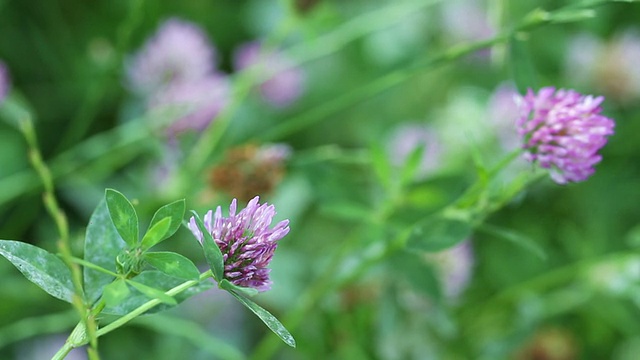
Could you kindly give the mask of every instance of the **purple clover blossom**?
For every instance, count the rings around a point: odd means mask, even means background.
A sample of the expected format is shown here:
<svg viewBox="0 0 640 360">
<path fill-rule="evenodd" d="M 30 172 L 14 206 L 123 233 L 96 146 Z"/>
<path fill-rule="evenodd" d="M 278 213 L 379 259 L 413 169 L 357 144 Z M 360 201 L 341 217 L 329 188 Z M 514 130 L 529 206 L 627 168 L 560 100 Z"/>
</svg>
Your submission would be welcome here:
<svg viewBox="0 0 640 360">
<path fill-rule="evenodd" d="M 584 181 L 595 172 L 594 165 L 601 161 L 601 157 L 597 152 L 607 143 L 607 136 L 614 134 L 614 121 L 600 114 L 603 97 L 585 96 L 573 90 L 557 89 L 553 87 L 544 87 L 536 95 L 530 88 L 525 96 L 519 99 L 520 115 L 516 125 L 519 134 L 523 140 L 522 146 L 525 151 L 525 158 L 531 162 L 537 162 L 540 166 L 551 170 L 550 174 L 553 180 L 559 184 Z"/>
<path fill-rule="evenodd" d="M 265 100 L 272 105 L 279 108 L 283 108 L 288 106 L 300 97 L 303 91 L 304 75 L 302 71 L 299 67 L 294 66 L 293 62 L 282 53 L 277 51 L 266 51 L 261 43 L 257 41 L 241 45 L 235 52 L 234 57 L 234 66 L 237 70 L 241 70 L 256 66 L 259 71 L 258 77 L 265 79 L 260 85 L 260 93 Z"/>
<path fill-rule="evenodd" d="M 146 96 L 171 83 L 196 81 L 213 73 L 216 66 L 216 52 L 203 30 L 195 24 L 175 18 L 171 18 L 163 23 L 153 37 L 147 41 L 142 49 L 133 57 L 128 65 L 129 84 L 136 93 Z"/>
<path fill-rule="evenodd" d="M 247 207 L 236 214 L 237 202 L 234 198 L 230 205 L 228 217 L 223 217 L 220 205 L 216 208 L 215 215 L 211 210 L 207 212 L 204 218 L 204 225 L 210 233 L 222 252 L 224 264 L 224 278 L 238 286 L 255 288 L 259 291 L 265 291 L 270 289 L 272 283 L 269 278 L 270 269 L 267 267 L 272 258 L 277 245 L 277 241 L 283 238 L 289 231 L 288 220 L 279 221 L 273 228 L 269 227 L 276 213 L 274 205 L 259 204 L 259 197 L 257 196 L 248 202 Z M 189 228 L 202 245 L 203 235 L 198 228 L 194 216 L 189 221 Z"/>
<path fill-rule="evenodd" d="M 0 61 L 0 104 L 2 104 L 8 93 L 10 88 L 10 82 L 9 73 L 4 63 Z"/>
<path fill-rule="evenodd" d="M 225 75 L 214 74 L 191 82 L 176 82 L 161 89 L 150 98 L 147 105 L 150 110 L 176 111 L 178 114 L 178 120 L 169 127 L 169 133 L 174 134 L 189 130 L 195 130 L 200 131 L 206 128 L 222 110 L 228 102 L 230 97 L 230 85 Z"/>
</svg>

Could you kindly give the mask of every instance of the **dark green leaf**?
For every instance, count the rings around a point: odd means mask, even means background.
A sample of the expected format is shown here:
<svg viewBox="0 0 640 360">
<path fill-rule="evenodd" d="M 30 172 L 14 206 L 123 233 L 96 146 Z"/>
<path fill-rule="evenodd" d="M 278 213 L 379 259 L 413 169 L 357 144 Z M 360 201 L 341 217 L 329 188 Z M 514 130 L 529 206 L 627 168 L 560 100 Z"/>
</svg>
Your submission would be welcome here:
<svg viewBox="0 0 640 360">
<path fill-rule="evenodd" d="M 103 199 L 93 213 L 91 217 L 86 231 L 86 235 L 84 247 L 84 256 L 85 260 L 109 270 L 113 272 L 117 272 L 115 259 L 126 245 L 118 233 L 110 217 L 106 203 Z M 96 270 L 84 267 L 84 283 L 85 295 L 88 301 L 92 303 L 96 301 L 102 293 L 102 289 L 113 280 L 112 276 Z"/>
<path fill-rule="evenodd" d="M 292 347 L 296 347 L 296 343 L 294 338 L 284 326 L 270 313 L 258 305 L 254 302 L 240 295 L 233 291 L 229 291 L 234 297 L 255 314 L 277 335 L 288 345 Z"/>
<path fill-rule="evenodd" d="M 437 277 L 432 267 L 424 258 L 421 253 L 408 251 L 402 251 L 390 258 L 390 264 L 397 273 L 402 277 L 416 290 L 434 299 L 441 299 L 441 293 L 440 284 Z"/>
<path fill-rule="evenodd" d="M 242 295 L 252 297 L 250 296 L 254 296 L 258 294 L 258 290 L 254 289 L 255 288 L 241 287 L 236 285 L 230 282 L 226 279 L 222 279 L 219 284 L 219 287 L 225 290 L 230 291 L 234 291 Z"/>
<path fill-rule="evenodd" d="M 532 253 L 542 260 L 546 260 L 547 256 L 545 251 L 540 245 L 530 238 L 515 231 L 492 225 L 484 223 L 477 229 L 486 233 L 511 242 Z"/>
<path fill-rule="evenodd" d="M 143 251 L 144 251 L 152 247 L 166 238 L 165 235 L 168 231 L 171 225 L 172 219 L 168 217 L 166 217 L 152 225 L 142 238 L 141 244 Z"/>
<path fill-rule="evenodd" d="M 200 274 L 199 271 L 192 261 L 185 257 L 177 253 L 171 252 L 151 252 L 144 254 L 144 260 L 148 262 L 152 266 L 164 273 L 170 276 L 188 280 L 193 280 L 198 279 Z"/>
<path fill-rule="evenodd" d="M 164 291 L 142 284 L 132 280 L 126 280 L 128 284 L 132 286 L 139 291 L 145 295 L 149 298 L 153 299 L 157 299 L 166 304 L 171 305 L 177 305 L 177 301 L 172 297 L 164 293 Z"/>
<path fill-rule="evenodd" d="M 133 278 L 136 282 L 164 291 L 168 290 L 183 283 L 184 280 L 169 276 L 159 271 L 153 270 L 143 272 L 139 275 Z M 149 297 L 136 289 L 134 287 L 127 298 L 121 303 L 115 306 L 107 306 L 101 313 L 113 315 L 125 315 L 141 305 L 149 301 Z M 215 286 L 212 280 L 203 281 L 196 285 L 175 296 L 174 299 L 179 303 L 190 297 Z M 165 304 L 161 304 L 151 309 L 146 313 L 155 313 L 163 311 L 174 306 Z"/>
<path fill-rule="evenodd" d="M 104 287 L 103 299 L 104 299 L 107 306 L 115 306 L 119 304 L 125 300 L 130 293 L 130 291 L 124 279 L 119 278 Z"/>
<path fill-rule="evenodd" d="M 202 243 L 206 260 L 210 267 L 214 276 L 214 280 L 219 281 L 224 278 L 224 263 L 222 253 L 209 232 L 206 228 L 196 212 L 192 210 L 196 223 L 203 235 L 203 241 Z"/>
<path fill-rule="evenodd" d="M 27 243 L 17 241 L 5 240 L 0 240 L 0 254 L 12 263 L 25 277 L 51 295 L 64 301 L 71 302 L 74 292 L 74 288 L 71 279 L 71 273 L 68 267 L 56 256 L 40 248 Z"/>
<path fill-rule="evenodd" d="M 123 194 L 113 189 L 106 189 L 105 196 L 107 205 L 111 218 L 116 229 L 124 241 L 131 247 L 133 247 L 137 244 L 138 240 L 139 231 L 137 214 L 133 206 Z"/>
<path fill-rule="evenodd" d="M 155 213 L 149 226 L 151 228 L 158 222 L 167 217 L 169 217 L 171 220 L 168 230 L 164 236 L 160 241 L 167 239 L 171 236 L 177 231 L 181 224 L 184 216 L 185 210 L 185 200 L 181 199 L 161 207 Z"/>
<path fill-rule="evenodd" d="M 439 215 L 436 215 L 421 222 L 413 228 L 408 240 L 407 246 L 410 248 L 427 251 L 439 251 L 451 247 L 468 238 L 471 234 L 473 229 L 470 223 L 460 220 L 447 218 Z"/>
</svg>

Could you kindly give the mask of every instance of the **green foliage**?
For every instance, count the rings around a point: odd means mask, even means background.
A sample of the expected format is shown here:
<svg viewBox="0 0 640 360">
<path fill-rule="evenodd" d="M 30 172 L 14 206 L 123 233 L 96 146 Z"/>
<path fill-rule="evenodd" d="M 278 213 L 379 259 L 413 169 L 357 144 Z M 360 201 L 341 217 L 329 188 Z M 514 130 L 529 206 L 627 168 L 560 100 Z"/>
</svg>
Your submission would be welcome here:
<svg viewBox="0 0 640 360">
<path fill-rule="evenodd" d="M 159 238 L 156 242 L 150 245 L 145 243 L 144 237 L 142 241 L 143 248 L 147 249 L 160 242 L 161 241 L 166 239 L 173 235 L 179 228 L 182 223 L 185 211 L 185 200 L 182 199 L 163 206 L 156 211 L 149 226 L 150 229 L 159 222 L 164 221 L 165 218 L 170 218 L 170 223 L 166 231 L 163 236 Z"/>
<path fill-rule="evenodd" d="M 198 279 L 200 273 L 192 261 L 180 254 L 172 252 L 146 252 L 143 257 L 146 262 L 160 271 L 167 275 L 186 280 L 193 280 Z"/>
<path fill-rule="evenodd" d="M 468 221 L 457 219 L 453 219 L 440 215 L 434 215 L 420 222 L 413 227 L 408 239 L 407 246 L 412 249 L 434 252 L 449 248 L 468 238 L 472 234 L 473 228 Z"/>
<path fill-rule="evenodd" d="M 137 214 L 133 206 L 123 194 L 113 189 L 107 189 L 105 193 L 105 198 L 111 219 L 116 229 L 122 238 L 130 247 L 134 247 L 138 242 L 139 231 Z"/>
<path fill-rule="evenodd" d="M 161 241 L 167 237 L 164 236 L 168 233 L 173 220 L 169 217 L 166 217 L 161 220 L 150 226 L 148 230 L 143 237 L 141 243 L 141 249 L 146 250 L 157 244 Z"/>
<path fill-rule="evenodd" d="M 204 224 L 195 211 L 192 211 L 193 216 L 199 229 L 203 235 L 202 245 L 203 247 L 205 258 L 213 273 L 214 279 L 219 282 L 224 278 L 224 263 L 222 253 L 212 237 L 211 233 L 206 228 Z"/>
<path fill-rule="evenodd" d="M 69 268 L 56 256 L 43 249 L 37 247 L 23 242 L 7 240 L 0 240 L 0 254 L 8 260 L 28 279 L 49 294 L 61 300 L 71 302 L 74 292 Z"/>
</svg>

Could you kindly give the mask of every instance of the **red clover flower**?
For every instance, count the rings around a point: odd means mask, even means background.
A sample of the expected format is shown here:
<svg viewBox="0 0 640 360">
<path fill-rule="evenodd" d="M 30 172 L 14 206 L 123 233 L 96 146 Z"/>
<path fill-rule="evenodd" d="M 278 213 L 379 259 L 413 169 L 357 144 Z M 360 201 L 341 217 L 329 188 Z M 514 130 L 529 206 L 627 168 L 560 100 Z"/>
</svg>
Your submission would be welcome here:
<svg viewBox="0 0 640 360">
<path fill-rule="evenodd" d="M 269 278 L 270 271 L 267 267 L 272 258 L 277 245 L 277 241 L 284 237 L 289 231 L 288 220 L 279 221 L 273 228 L 269 227 L 276 213 L 274 205 L 259 204 L 259 197 L 257 196 L 248 202 L 247 207 L 236 214 L 237 202 L 234 198 L 230 205 L 228 217 L 222 217 L 221 206 L 216 207 L 215 216 L 211 210 L 207 212 L 204 218 L 204 225 L 210 233 L 222 252 L 224 264 L 224 278 L 238 286 L 255 288 L 259 291 L 269 290 L 272 283 Z M 202 245 L 203 233 L 198 229 L 194 216 L 189 221 L 189 228 Z"/>
<path fill-rule="evenodd" d="M 541 167 L 549 169 L 552 179 L 559 184 L 584 181 L 595 172 L 594 165 L 601 161 L 601 156 L 597 152 L 607 143 L 607 136 L 614 134 L 613 129 L 615 125 L 613 120 L 602 115 L 600 105 L 605 98 L 601 96 L 595 97 L 589 95 L 585 96 L 573 90 L 557 89 L 553 87 L 544 87 L 536 95 L 530 88 L 525 96 L 520 98 L 520 115 L 516 124 L 518 132 L 522 138 L 525 151 L 525 157 L 528 161 L 538 163 Z"/>
</svg>

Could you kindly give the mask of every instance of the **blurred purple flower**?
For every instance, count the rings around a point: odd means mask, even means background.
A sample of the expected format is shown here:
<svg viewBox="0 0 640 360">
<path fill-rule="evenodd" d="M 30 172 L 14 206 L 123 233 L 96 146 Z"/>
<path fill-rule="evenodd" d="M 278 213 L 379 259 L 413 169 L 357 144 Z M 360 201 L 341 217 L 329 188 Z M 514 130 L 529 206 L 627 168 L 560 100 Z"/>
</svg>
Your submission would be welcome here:
<svg viewBox="0 0 640 360">
<path fill-rule="evenodd" d="M 455 246 L 437 253 L 428 254 L 427 258 L 436 267 L 436 272 L 440 279 L 443 292 L 446 298 L 452 300 L 457 300 L 467 286 L 471 278 L 474 261 L 474 256 L 472 246 L 470 240 L 465 240 Z"/>
<path fill-rule="evenodd" d="M 436 131 L 422 124 L 412 123 L 414 124 L 404 124 L 397 127 L 391 135 L 387 148 L 392 164 L 399 167 L 403 166 L 407 160 L 407 158 L 419 145 L 424 147 L 421 161 L 418 167 L 417 176 L 423 178 L 440 166 L 442 155 L 442 144 L 438 137 Z"/>
<path fill-rule="evenodd" d="M 221 206 L 218 206 L 214 216 L 212 211 L 207 212 L 204 218 L 204 224 L 223 254 L 224 266 L 224 277 L 235 285 L 254 288 L 260 291 L 265 291 L 270 289 L 272 283 L 269 278 L 270 269 L 267 268 L 277 246 L 277 241 L 284 237 L 289 231 L 288 220 L 281 221 L 272 228 L 269 227 L 276 213 L 274 205 L 259 204 L 259 197 L 257 196 L 248 202 L 247 207 L 236 214 L 236 198 L 231 203 L 228 217 L 222 217 Z M 197 239 L 202 243 L 203 235 L 196 225 L 195 218 L 191 217 L 189 227 Z"/>
<path fill-rule="evenodd" d="M 173 111 L 178 120 L 171 125 L 168 132 L 173 135 L 188 130 L 195 130 L 200 131 L 206 128 L 215 118 L 228 102 L 230 97 L 230 85 L 227 78 L 223 75 L 218 74 L 214 74 L 189 82 L 176 82 L 165 87 L 160 90 L 149 99 L 148 108 L 152 110 L 157 110 L 169 112 Z"/>
<path fill-rule="evenodd" d="M 550 173 L 553 180 L 560 184 L 564 184 L 568 182 L 579 182 L 585 180 L 594 173 L 594 165 L 601 161 L 601 156 L 596 152 L 606 144 L 608 136 L 614 133 L 613 129 L 615 125 L 613 120 L 602 115 L 600 105 L 605 97 L 585 96 L 573 90 L 557 90 L 553 87 L 544 87 L 536 95 L 530 88 L 525 96 L 520 98 L 520 116 L 516 124 L 517 129 L 523 141 L 523 147 L 526 151 L 525 158 L 531 162 L 537 162 L 541 167 L 551 169 Z"/>
<path fill-rule="evenodd" d="M 575 37 L 569 45 L 566 63 L 567 73 L 575 82 L 594 87 L 615 99 L 621 101 L 632 101 L 640 97 L 640 69 L 637 65 L 640 54 L 640 33 L 635 29 L 630 29 L 616 36 L 606 43 L 589 34 L 581 34 Z"/>
<path fill-rule="evenodd" d="M 128 76 L 129 84 L 134 91 L 140 95 L 147 96 L 167 85 L 177 82 L 186 82 L 197 81 L 204 77 L 210 76 L 216 69 L 216 52 L 203 30 L 195 24 L 175 18 L 171 18 L 163 23 L 152 38 L 147 41 L 144 46 L 130 61 L 128 65 Z"/>
<path fill-rule="evenodd" d="M 7 95 L 9 91 L 10 87 L 10 79 L 8 70 L 6 66 L 3 62 L 0 61 L 0 104 L 3 102 Z"/>
<path fill-rule="evenodd" d="M 499 85 L 490 98 L 487 111 L 490 123 L 492 123 L 496 131 L 497 137 L 503 149 L 509 151 L 513 151 L 519 147 L 519 141 L 514 127 L 516 120 L 519 116 L 519 108 L 517 102 L 519 95 L 515 86 L 511 83 L 504 83 Z"/>
<path fill-rule="evenodd" d="M 477 1 L 461 0 L 450 0 L 443 3 L 443 23 L 445 32 L 455 40 L 468 42 L 486 39 L 492 37 L 495 33 L 495 31 L 488 21 L 487 12 L 478 5 Z"/>
<path fill-rule="evenodd" d="M 277 51 L 267 51 L 260 42 L 255 41 L 241 45 L 235 52 L 234 57 L 234 67 L 238 70 L 254 67 L 258 68 L 257 76 L 262 79 L 266 79 L 260 83 L 260 92 L 262 96 L 267 102 L 276 107 L 282 108 L 288 106 L 300 97 L 303 91 L 304 81 L 304 74 L 300 68 L 295 66 L 291 60 L 282 53 Z"/>
</svg>

